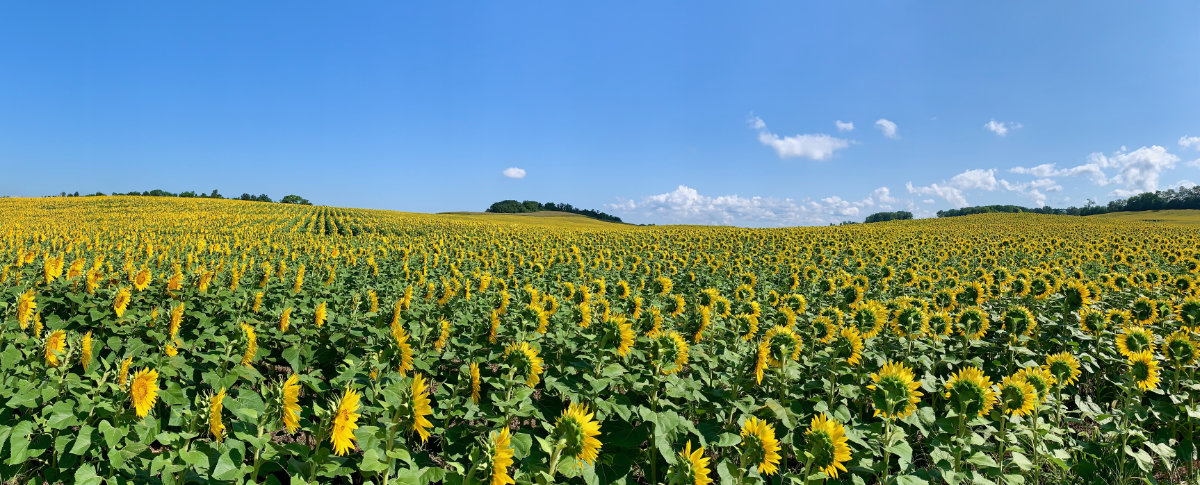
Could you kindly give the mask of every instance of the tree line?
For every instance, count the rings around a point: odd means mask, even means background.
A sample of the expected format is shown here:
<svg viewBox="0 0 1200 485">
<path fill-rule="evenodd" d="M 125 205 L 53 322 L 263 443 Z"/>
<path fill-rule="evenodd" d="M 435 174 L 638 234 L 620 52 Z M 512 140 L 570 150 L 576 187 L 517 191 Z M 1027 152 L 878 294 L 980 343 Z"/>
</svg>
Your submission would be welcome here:
<svg viewBox="0 0 1200 485">
<path fill-rule="evenodd" d="M 110 194 L 99 192 L 81 195 L 78 191 L 72 193 L 62 192 L 58 196 L 67 197 L 90 197 L 111 195 L 116 196 L 139 196 L 162 197 L 197 198 L 226 199 L 217 189 L 213 189 L 210 193 L 187 191 L 175 193 L 159 189 L 145 191 L 132 191 L 125 193 L 114 192 Z M 289 194 L 280 199 L 278 203 L 304 205 L 313 205 L 308 199 L 294 194 Z M 244 193 L 238 197 L 230 199 L 235 200 L 265 202 L 276 202 L 266 194 L 253 195 L 248 193 Z"/>
<path fill-rule="evenodd" d="M 492 203 L 485 211 L 489 213 L 529 213 L 543 211 L 556 211 L 572 213 L 607 222 L 623 223 L 620 218 L 606 213 L 590 209 L 584 209 L 576 208 L 570 204 L 549 202 L 543 203 L 530 200 L 523 201 L 509 200 Z"/>
<path fill-rule="evenodd" d="M 1083 216 L 1116 212 L 1132 212 L 1162 210 L 1200 209 L 1200 185 L 1160 191 L 1146 192 L 1123 199 L 1114 200 L 1104 205 L 1098 205 L 1089 200 L 1088 204 L 1083 207 L 1070 207 L 1065 209 L 1053 208 L 1046 206 L 1039 208 L 1032 208 L 1013 205 L 998 205 L 976 206 L 938 211 L 937 217 L 953 217 L 985 213 L 1006 212 L 1010 213 L 1027 212 L 1046 214 Z"/>
</svg>

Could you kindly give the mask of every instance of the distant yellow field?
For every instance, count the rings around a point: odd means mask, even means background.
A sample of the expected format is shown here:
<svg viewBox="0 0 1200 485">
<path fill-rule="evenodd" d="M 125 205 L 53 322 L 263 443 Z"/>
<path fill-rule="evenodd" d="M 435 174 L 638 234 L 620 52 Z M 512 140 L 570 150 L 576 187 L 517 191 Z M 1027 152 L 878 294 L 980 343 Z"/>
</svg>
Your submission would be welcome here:
<svg viewBox="0 0 1200 485">
<path fill-rule="evenodd" d="M 509 223 L 527 225 L 549 226 L 567 228 L 627 228 L 632 226 L 607 222 L 594 219 L 581 215 L 557 211 L 542 211 L 540 212 L 513 214 L 504 214 L 480 212 L 449 212 L 436 215 L 440 217 L 445 217 L 455 220 L 484 220 L 491 222 Z"/>
<path fill-rule="evenodd" d="M 1164 222 L 1169 223 L 1192 224 L 1200 224 L 1200 211 L 1196 210 L 1166 210 L 1164 211 L 1124 212 L 1096 215 L 1087 217 L 1123 221 Z"/>
</svg>

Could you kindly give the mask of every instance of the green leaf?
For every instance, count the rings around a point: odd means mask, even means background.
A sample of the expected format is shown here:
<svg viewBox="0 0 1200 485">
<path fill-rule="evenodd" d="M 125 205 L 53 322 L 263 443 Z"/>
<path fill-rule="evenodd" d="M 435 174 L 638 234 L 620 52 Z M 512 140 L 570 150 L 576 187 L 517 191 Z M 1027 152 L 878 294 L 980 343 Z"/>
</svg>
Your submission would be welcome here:
<svg viewBox="0 0 1200 485">
<path fill-rule="evenodd" d="M 966 459 L 966 462 L 970 463 L 982 468 L 998 468 L 998 464 L 996 462 L 990 455 L 977 451 Z"/>
<path fill-rule="evenodd" d="M 90 464 L 85 464 L 78 467 L 74 475 L 74 483 L 78 485 L 100 485 L 104 480 L 96 472 L 94 465 Z"/>
<path fill-rule="evenodd" d="M 82 456 L 87 452 L 90 447 L 92 442 L 92 438 L 95 428 L 89 425 L 84 425 L 75 433 L 77 437 L 73 445 L 67 453 Z"/>
</svg>

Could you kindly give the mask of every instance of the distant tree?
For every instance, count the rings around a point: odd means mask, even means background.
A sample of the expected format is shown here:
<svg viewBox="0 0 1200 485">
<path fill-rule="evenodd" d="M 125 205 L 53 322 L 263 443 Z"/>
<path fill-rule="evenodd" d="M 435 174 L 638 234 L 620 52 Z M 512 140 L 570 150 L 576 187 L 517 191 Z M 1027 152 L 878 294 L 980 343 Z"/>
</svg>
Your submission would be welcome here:
<svg viewBox="0 0 1200 485">
<path fill-rule="evenodd" d="M 217 189 L 213 189 L 209 195 L 209 198 L 219 199 L 223 199 L 224 198 L 219 192 Z"/>
<path fill-rule="evenodd" d="M 510 199 L 497 202 L 492 204 L 485 212 L 500 213 L 518 213 L 525 212 L 525 208 L 523 204 L 515 200 Z"/>
<path fill-rule="evenodd" d="M 543 209 L 539 202 L 530 200 L 527 200 L 522 202 L 523 207 L 525 212 L 537 212 Z"/>
<path fill-rule="evenodd" d="M 280 203 L 289 204 L 308 205 L 312 205 L 308 200 L 300 196 L 294 194 L 290 194 L 283 197 L 280 201 Z"/>
<path fill-rule="evenodd" d="M 259 194 L 254 200 L 261 202 L 266 202 L 268 203 L 273 202 L 271 198 L 266 194 Z"/>
<path fill-rule="evenodd" d="M 864 221 L 866 223 L 872 223 L 896 220 L 911 220 L 913 217 L 913 213 L 906 211 L 898 211 L 894 212 L 880 212 L 872 214 L 866 217 Z"/>
</svg>

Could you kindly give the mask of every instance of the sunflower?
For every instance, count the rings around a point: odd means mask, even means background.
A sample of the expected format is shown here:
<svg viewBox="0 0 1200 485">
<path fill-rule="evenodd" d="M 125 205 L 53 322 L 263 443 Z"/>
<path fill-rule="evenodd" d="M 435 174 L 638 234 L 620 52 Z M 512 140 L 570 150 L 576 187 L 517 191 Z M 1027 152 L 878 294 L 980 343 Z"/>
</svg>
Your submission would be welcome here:
<svg viewBox="0 0 1200 485">
<path fill-rule="evenodd" d="M 81 343 L 81 364 L 85 372 L 85 374 L 92 364 L 93 356 L 92 334 L 89 330 L 83 337 Z"/>
<path fill-rule="evenodd" d="M 116 315 L 119 319 L 128 307 L 131 297 L 131 293 L 129 287 L 125 287 L 120 289 L 114 299 L 113 306 Z"/>
<path fill-rule="evenodd" d="M 744 341 L 749 341 L 758 333 L 758 318 L 752 314 L 740 313 L 733 317 L 731 324 L 735 333 L 739 334 Z"/>
<path fill-rule="evenodd" d="M 915 411 L 923 393 L 919 392 L 920 382 L 916 381 L 912 369 L 902 363 L 888 362 L 876 373 L 871 373 L 872 384 L 866 386 L 870 393 L 870 397 L 875 408 L 874 416 L 881 416 L 886 419 L 902 419 Z"/>
<path fill-rule="evenodd" d="M 411 430 L 418 433 L 423 444 L 430 435 L 430 430 L 433 426 L 428 418 L 433 412 L 431 407 L 427 383 L 425 379 L 421 374 L 417 373 L 414 376 L 410 389 L 412 397 L 412 419 Z"/>
<path fill-rule="evenodd" d="M 852 366 L 860 363 L 862 355 L 863 345 L 862 337 L 857 328 L 853 327 L 847 327 L 841 329 L 834 341 L 832 346 L 836 357 L 844 360 Z"/>
<path fill-rule="evenodd" d="M 327 302 L 322 302 L 315 308 L 314 318 L 314 322 L 317 327 L 321 328 L 327 319 Z"/>
<path fill-rule="evenodd" d="M 1177 306 L 1175 310 L 1177 319 L 1185 326 L 1193 328 L 1200 326 L 1200 299 L 1194 298 L 1187 298 Z"/>
<path fill-rule="evenodd" d="M 132 403 L 139 418 L 144 418 L 155 404 L 158 398 L 157 393 L 159 389 L 157 382 L 159 374 L 155 369 L 144 368 L 133 375 L 130 387 L 130 395 Z"/>
<path fill-rule="evenodd" d="M 246 340 L 246 348 L 241 361 L 241 365 L 250 366 L 257 351 L 257 336 L 253 327 L 245 323 L 241 323 L 241 327 L 244 333 Z"/>
<path fill-rule="evenodd" d="M 528 387 L 535 387 L 540 381 L 540 376 L 544 370 L 543 361 L 539 356 L 538 351 L 528 344 L 527 342 L 522 342 L 510 344 L 505 351 L 505 357 L 512 366 L 517 375 L 522 378 Z"/>
<path fill-rule="evenodd" d="M 1057 384 L 1064 386 L 1070 385 L 1075 383 L 1081 374 L 1079 361 L 1071 354 L 1066 352 L 1062 352 L 1047 356 L 1046 364 L 1042 367 L 1053 376 Z"/>
<path fill-rule="evenodd" d="M 1018 337 L 1031 337 L 1037 325 L 1036 317 L 1026 308 L 1022 306 L 1016 306 L 1007 310 L 1003 316 L 1004 329 L 1011 335 L 1010 341 L 1014 343 Z"/>
<path fill-rule="evenodd" d="M 1129 359 L 1132 355 L 1146 351 L 1153 353 L 1155 349 L 1153 332 L 1146 328 L 1133 326 L 1127 326 L 1122 329 L 1122 333 L 1117 336 L 1116 341 L 1116 346 L 1119 353 Z"/>
<path fill-rule="evenodd" d="M 770 347 L 767 341 L 763 341 L 758 344 L 755 371 L 756 383 L 761 384 L 765 374 L 765 370 L 769 367 L 768 358 L 769 360 Z"/>
<path fill-rule="evenodd" d="M 217 442 L 224 441 L 226 426 L 222 423 L 223 401 L 226 395 L 226 391 L 223 386 L 218 392 L 210 397 L 208 419 L 209 417 L 209 431 Z"/>
<path fill-rule="evenodd" d="M 140 292 L 146 289 L 149 285 L 152 279 L 152 275 L 149 269 L 144 268 L 133 277 L 132 283 L 135 289 Z"/>
<path fill-rule="evenodd" d="M 511 444 L 511 436 L 509 430 L 506 426 L 498 432 L 494 431 L 489 435 L 487 451 L 491 472 L 491 485 L 499 485 L 516 484 L 508 472 L 509 467 L 514 463 L 514 450 Z"/>
<path fill-rule="evenodd" d="M 1146 297 L 1140 297 L 1133 302 L 1129 310 L 1135 321 L 1143 326 L 1152 324 L 1157 320 L 1158 314 L 1158 306 L 1155 301 Z"/>
<path fill-rule="evenodd" d="M 1163 351 L 1167 358 L 1173 362 L 1176 367 L 1187 366 L 1195 362 L 1197 354 L 1196 342 L 1191 340 L 1190 335 L 1187 331 L 1176 331 L 1169 335 L 1165 340 L 1163 346 Z"/>
<path fill-rule="evenodd" d="M 779 454 L 780 448 L 773 426 L 755 417 L 750 417 L 743 425 L 741 429 L 742 445 L 742 460 L 743 466 L 753 466 L 757 467 L 759 474 L 765 476 L 769 476 L 776 473 L 778 464 L 781 458 Z"/>
<path fill-rule="evenodd" d="M 683 451 L 679 453 L 680 460 L 677 466 L 673 468 L 672 476 L 670 482 L 675 483 L 698 485 L 709 485 L 713 480 L 708 476 L 712 472 L 708 467 L 710 458 L 704 456 L 704 447 L 702 446 L 693 450 L 691 441 L 688 440 Z"/>
<path fill-rule="evenodd" d="M 1109 328 L 1123 328 L 1133 324 L 1134 320 L 1132 314 L 1127 310 L 1110 309 L 1105 313 Z"/>
<path fill-rule="evenodd" d="M 1099 335 L 1108 328 L 1109 323 L 1104 313 L 1098 310 L 1083 308 L 1078 312 L 1078 319 L 1080 326 L 1083 331 L 1095 335 Z"/>
<path fill-rule="evenodd" d="M 1010 415 L 1023 416 L 1033 412 L 1038 400 L 1036 388 L 1018 375 L 1012 375 L 1004 378 L 998 387 L 998 398 L 1000 410 Z"/>
<path fill-rule="evenodd" d="M 45 342 L 44 355 L 45 362 L 48 367 L 58 367 L 61 362 L 58 355 L 65 351 L 66 334 L 65 331 L 60 329 L 53 332 L 48 335 Z"/>
<path fill-rule="evenodd" d="M 17 318 L 22 330 L 26 329 L 32 316 L 36 310 L 37 306 L 33 290 L 29 289 L 18 298 L 17 305 Z"/>
<path fill-rule="evenodd" d="M 829 419 L 824 413 L 820 413 L 812 419 L 810 427 L 806 432 L 808 451 L 812 456 L 812 463 L 830 477 L 836 479 L 840 471 L 847 471 L 844 465 L 850 458 L 850 450 L 843 425 L 835 420 Z"/>
<path fill-rule="evenodd" d="M 905 305 L 896 312 L 893 322 L 893 328 L 899 336 L 907 338 L 916 338 L 927 333 L 928 329 L 928 315 L 918 306 Z"/>
<path fill-rule="evenodd" d="M 610 319 L 607 325 L 612 337 L 618 342 L 617 352 L 620 357 L 626 357 L 632 349 L 636 336 L 631 325 L 624 316 L 617 315 Z"/>
<path fill-rule="evenodd" d="M 1160 381 L 1157 361 L 1155 360 L 1151 351 L 1142 351 L 1127 356 L 1130 373 L 1138 388 L 1143 392 L 1157 389 L 1158 384 Z"/>
<path fill-rule="evenodd" d="M 763 341 L 768 345 L 769 349 L 767 357 L 767 364 L 772 367 L 781 367 L 785 361 L 790 360 L 797 361 L 802 348 L 802 339 L 790 327 L 776 326 L 766 332 Z"/>
<path fill-rule="evenodd" d="M 410 334 L 398 323 L 392 326 L 392 335 L 397 345 L 401 361 L 398 369 L 399 373 L 403 376 L 407 375 L 407 372 L 413 370 L 414 366 L 413 359 L 413 349 L 409 342 Z"/>
<path fill-rule="evenodd" d="M 1064 296 L 1064 302 L 1067 308 L 1072 311 L 1088 306 L 1092 303 L 1092 294 L 1089 288 L 1080 280 L 1071 280 L 1064 285 L 1061 290 Z"/>
<path fill-rule="evenodd" d="M 689 346 L 684 337 L 676 331 L 672 331 L 668 334 L 659 333 L 655 340 L 653 362 L 663 375 L 668 375 L 680 372 L 687 364 L 689 356 Z"/>
<path fill-rule="evenodd" d="M 347 386 L 337 408 L 333 421 L 330 438 L 336 456 L 346 456 L 354 446 L 355 441 L 354 430 L 358 428 L 357 424 L 360 394 Z"/>
<path fill-rule="evenodd" d="M 593 419 L 595 413 L 589 413 L 587 405 L 571 403 L 563 412 L 557 421 L 552 433 L 552 441 L 560 443 L 566 455 L 576 458 L 578 464 L 587 463 L 593 463 L 598 456 L 602 444 L 597 437 L 600 433 L 600 423 Z"/>
<path fill-rule="evenodd" d="M 300 389 L 297 374 L 291 374 L 283 384 L 282 389 L 282 411 L 281 415 L 283 424 L 289 433 L 295 433 L 299 428 L 299 419 L 300 407 L 298 402 Z"/>
<path fill-rule="evenodd" d="M 451 324 L 446 318 L 440 318 L 439 321 L 440 333 L 438 339 L 433 343 L 435 350 L 441 351 L 447 344 L 451 335 Z"/>
<path fill-rule="evenodd" d="M 123 390 L 128 382 L 129 371 L 132 361 L 132 357 L 127 357 L 121 363 L 118 375 L 118 384 Z"/>
<path fill-rule="evenodd" d="M 474 404 L 478 405 L 481 398 L 480 373 L 478 363 L 472 362 L 469 367 L 470 380 L 471 384 L 471 398 Z"/>
<path fill-rule="evenodd" d="M 992 388 L 993 384 L 980 368 L 973 366 L 969 366 L 961 369 L 945 383 L 946 391 L 944 395 L 951 403 L 960 416 L 984 416 L 996 404 L 996 395 Z"/>
<path fill-rule="evenodd" d="M 1045 400 L 1049 392 L 1056 384 L 1056 380 L 1050 372 L 1042 367 L 1038 366 L 1021 368 L 1015 375 L 1016 378 L 1022 379 L 1034 387 L 1038 397 L 1039 403 Z"/>
<path fill-rule="evenodd" d="M 970 340 L 981 340 L 986 334 L 990 325 L 986 313 L 977 307 L 971 307 L 965 309 L 958 314 L 956 321 L 956 328 L 959 334 Z"/>
<path fill-rule="evenodd" d="M 290 319 L 293 308 L 289 307 L 284 310 L 281 315 L 279 323 L 279 328 L 282 334 L 288 331 L 290 324 Z"/>
</svg>

